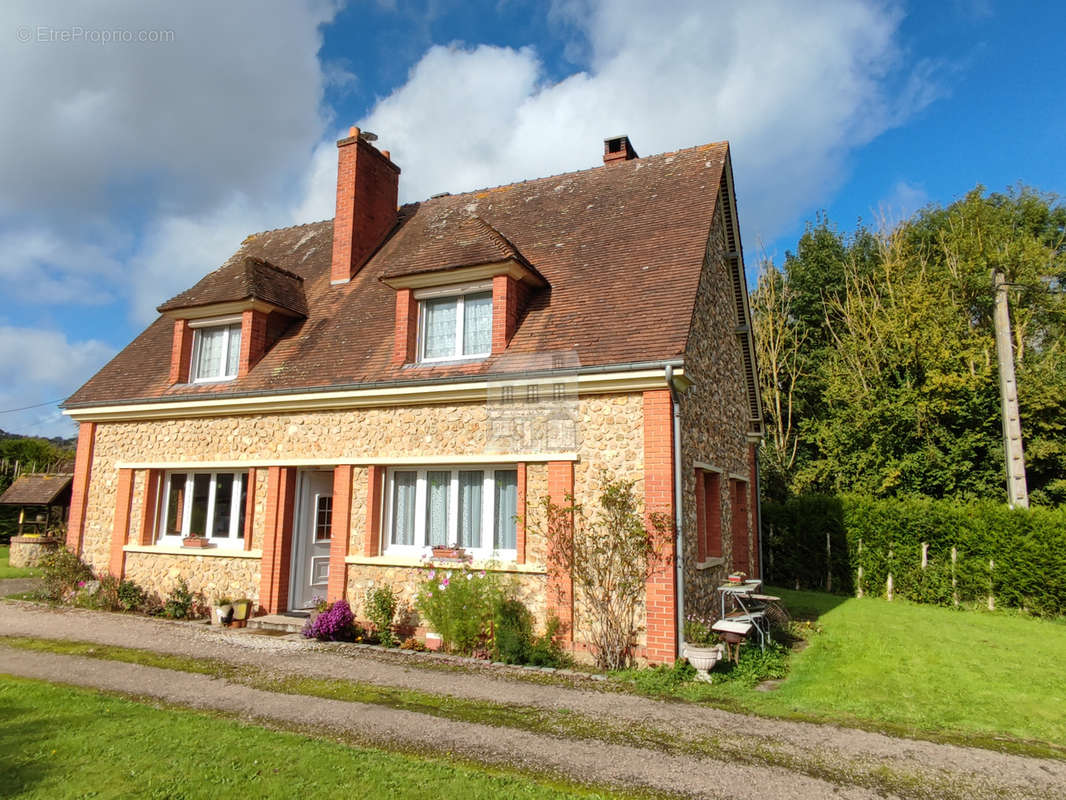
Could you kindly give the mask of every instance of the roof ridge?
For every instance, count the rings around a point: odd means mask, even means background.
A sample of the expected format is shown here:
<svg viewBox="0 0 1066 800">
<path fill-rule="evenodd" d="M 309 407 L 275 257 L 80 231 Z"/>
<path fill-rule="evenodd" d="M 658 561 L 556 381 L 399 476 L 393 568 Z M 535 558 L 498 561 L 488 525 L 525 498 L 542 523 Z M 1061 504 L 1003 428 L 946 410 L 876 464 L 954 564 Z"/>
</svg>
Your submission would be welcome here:
<svg viewBox="0 0 1066 800">
<path fill-rule="evenodd" d="M 472 214 L 471 220 L 482 227 L 493 243 L 502 254 L 509 257 L 520 257 L 521 255 L 515 246 L 501 233 L 492 225 L 485 220 L 478 214 Z"/>
</svg>

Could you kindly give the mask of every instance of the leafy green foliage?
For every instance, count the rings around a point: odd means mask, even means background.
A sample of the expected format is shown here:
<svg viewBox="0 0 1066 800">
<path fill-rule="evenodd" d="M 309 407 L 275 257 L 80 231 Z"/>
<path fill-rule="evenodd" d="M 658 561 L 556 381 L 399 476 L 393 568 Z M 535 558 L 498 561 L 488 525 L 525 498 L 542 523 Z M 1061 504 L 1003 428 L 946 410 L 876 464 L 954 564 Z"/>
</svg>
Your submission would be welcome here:
<svg viewBox="0 0 1066 800">
<path fill-rule="evenodd" d="M 190 590 L 184 578 L 180 578 L 165 600 L 162 609 L 162 615 L 168 618 L 178 620 L 195 618 L 203 615 L 203 601 L 201 597 Z"/>
<path fill-rule="evenodd" d="M 460 568 L 450 570 L 438 568 L 427 570 L 416 599 L 416 606 L 421 615 L 428 621 L 433 631 L 439 634 L 445 647 L 463 654 L 470 654 L 487 643 L 494 609 L 502 590 L 498 576 L 484 570 L 476 571 L 465 565 Z"/>
<path fill-rule="evenodd" d="M 986 602 L 991 593 L 997 605 L 1014 607 L 1038 614 L 1066 614 L 1066 509 L 1012 509 L 990 501 L 967 503 L 919 498 L 882 500 L 856 495 L 835 496 L 800 496 L 781 503 L 764 503 L 762 509 L 767 551 L 766 568 L 768 582 L 807 588 L 830 588 L 836 591 L 883 595 L 891 572 L 895 591 L 919 602 L 947 605 Z M 926 569 L 920 568 L 922 543 L 928 544 Z"/>
<path fill-rule="evenodd" d="M 142 610 L 148 604 L 148 596 L 146 591 L 135 582 L 129 579 L 124 579 L 118 584 L 116 592 L 118 606 L 124 611 L 130 612 Z"/>
<path fill-rule="evenodd" d="M 380 644 L 386 647 L 394 647 L 397 643 L 393 628 L 393 623 L 398 605 L 398 599 L 396 593 L 389 584 L 369 587 L 366 593 L 364 607 L 367 618 L 374 626 Z"/>
<path fill-rule="evenodd" d="M 980 186 L 946 208 L 930 206 L 894 228 L 875 235 L 862 226 L 845 236 L 823 218 L 811 225 L 781 266 L 765 265 L 752 301 L 769 440 L 762 453 L 766 495 L 778 501 L 799 493 L 858 492 L 878 497 L 911 496 L 963 499 L 1002 496 L 1005 488 L 992 308 L 994 296 L 991 269 L 1003 271 L 1012 287 L 1010 299 L 1019 392 L 1031 501 L 1048 506 L 1066 501 L 1066 219 L 1066 209 L 1057 198 L 1026 188 L 990 195 Z"/>
<path fill-rule="evenodd" d="M 56 602 L 61 602 L 72 598 L 80 584 L 93 580 L 94 576 L 91 568 L 77 555 L 66 548 L 60 547 L 42 557 L 40 564 L 42 572 L 43 593 L 49 599 Z"/>
<path fill-rule="evenodd" d="M 562 650 L 557 640 L 557 635 L 561 624 L 557 617 L 550 616 L 543 635 L 537 636 L 534 632 L 533 616 L 524 603 L 514 598 L 501 597 L 493 614 L 493 659 L 505 663 L 549 667 L 565 667 L 572 661 Z"/>
</svg>

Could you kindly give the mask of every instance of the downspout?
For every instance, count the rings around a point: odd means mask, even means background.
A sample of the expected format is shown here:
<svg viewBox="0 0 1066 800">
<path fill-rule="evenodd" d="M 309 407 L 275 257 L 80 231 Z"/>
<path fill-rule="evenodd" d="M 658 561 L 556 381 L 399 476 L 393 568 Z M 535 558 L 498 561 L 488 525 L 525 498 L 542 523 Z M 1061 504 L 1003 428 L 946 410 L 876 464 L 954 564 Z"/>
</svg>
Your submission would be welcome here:
<svg viewBox="0 0 1066 800">
<path fill-rule="evenodd" d="M 682 510 L 681 497 L 682 493 L 680 407 L 678 395 L 674 382 L 673 365 L 669 364 L 665 368 L 665 378 L 671 393 L 673 421 L 673 470 L 675 521 L 675 554 L 677 613 L 677 654 L 678 658 L 684 651 L 684 595 Z"/>
</svg>

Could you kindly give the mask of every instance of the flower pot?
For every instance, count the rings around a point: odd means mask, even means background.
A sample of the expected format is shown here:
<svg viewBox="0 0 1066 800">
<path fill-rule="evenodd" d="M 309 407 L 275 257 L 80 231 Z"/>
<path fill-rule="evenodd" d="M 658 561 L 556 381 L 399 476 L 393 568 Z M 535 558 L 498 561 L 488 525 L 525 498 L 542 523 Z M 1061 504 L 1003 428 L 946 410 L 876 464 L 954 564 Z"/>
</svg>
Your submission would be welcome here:
<svg viewBox="0 0 1066 800">
<path fill-rule="evenodd" d="M 223 626 L 228 624 L 234 613 L 234 608 L 232 604 L 223 604 L 215 606 L 215 612 L 214 616 L 218 624 Z"/>
<path fill-rule="evenodd" d="M 188 548 L 206 548 L 210 546 L 210 540 L 205 537 L 187 537 L 182 540 L 182 546 Z"/>
<path fill-rule="evenodd" d="M 234 622 L 245 621 L 249 617 L 251 609 L 251 601 L 247 599 L 242 599 L 233 602 L 233 618 Z"/>
<path fill-rule="evenodd" d="M 691 665 L 698 670 L 706 672 L 712 669 L 722 659 L 724 649 L 722 645 L 700 646 L 685 644 L 684 655 Z"/>
<path fill-rule="evenodd" d="M 465 556 L 465 550 L 460 548 L 441 546 L 434 546 L 432 549 L 433 558 L 439 559 L 458 560 L 462 560 Z"/>
</svg>

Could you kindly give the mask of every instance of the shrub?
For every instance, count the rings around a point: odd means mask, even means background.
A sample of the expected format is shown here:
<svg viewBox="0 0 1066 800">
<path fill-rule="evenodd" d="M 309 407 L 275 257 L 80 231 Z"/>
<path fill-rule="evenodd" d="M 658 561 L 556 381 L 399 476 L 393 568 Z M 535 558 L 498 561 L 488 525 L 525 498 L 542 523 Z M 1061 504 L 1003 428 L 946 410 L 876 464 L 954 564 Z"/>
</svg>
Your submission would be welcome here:
<svg viewBox="0 0 1066 800">
<path fill-rule="evenodd" d="M 690 614 L 686 616 L 683 628 L 685 642 L 698 647 L 709 647 L 719 642 L 719 636 L 712 629 L 713 620 L 699 614 Z"/>
<path fill-rule="evenodd" d="M 505 599 L 498 603 L 494 615 L 494 660 L 510 664 L 524 664 L 528 662 L 533 636 L 533 616 L 521 601 L 514 599 Z"/>
<path fill-rule="evenodd" d="M 568 576 L 572 581 L 578 607 L 582 609 L 580 620 L 597 666 L 615 671 L 632 663 L 632 652 L 638 631 L 638 612 L 644 604 L 647 580 L 671 563 L 668 544 L 673 528 L 669 514 L 651 513 L 647 522 L 634 494 L 632 481 L 611 481 L 606 474 L 601 474 L 598 504 L 588 511 L 567 496 L 566 505 L 559 506 L 546 497 L 541 500 L 550 554 L 548 568 L 553 575 Z"/>
<path fill-rule="evenodd" d="M 42 557 L 40 564 L 42 571 L 43 593 L 49 599 L 59 603 L 73 599 L 79 584 L 94 580 L 92 569 L 74 553 L 64 548 L 59 548 Z"/>
<path fill-rule="evenodd" d="M 392 647 L 396 645 L 396 639 L 392 627 L 398 604 L 398 599 L 392 587 L 387 585 L 369 587 L 366 593 L 365 600 L 365 609 L 367 618 L 374 626 L 380 644 L 386 647 Z"/>
<path fill-rule="evenodd" d="M 147 605 L 147 594 L 145 590 L 132 580 L 124 579 L 117 585 L 117 601 L 118 605 L 122 610 L 127 612 L 141 610 Z"/>
<path fill-rule="evenodd" d="M 168 618 L 180 620 L 194 618 L 199 615 L 199 606 L 203 604 L 199 596 L 191 592 L 184 578 L 180 578 L 163 603 L 162 615 Z"/>
<path fill-rule="evenodd" d="M 497 576 L 484 570 L 475 571 L 465 564 L 462 568 L 451 570 L 429 569 L 417 595 L 416 606 L 435 632 L 439 634 L 445 647 L 463 654 L 472 654 L 476 647 L 487 639 L 497 599 L 502 592 Z"/>
<path fill-rule="evenodd" d="M 347 600 L 341 599 L 330 605 L 327 609 L 308 621 L 302 632 L 304 637 L 316 639 L 320 641 L 354 641 L 357 633 L 353 614 Z"/>
</svg>

